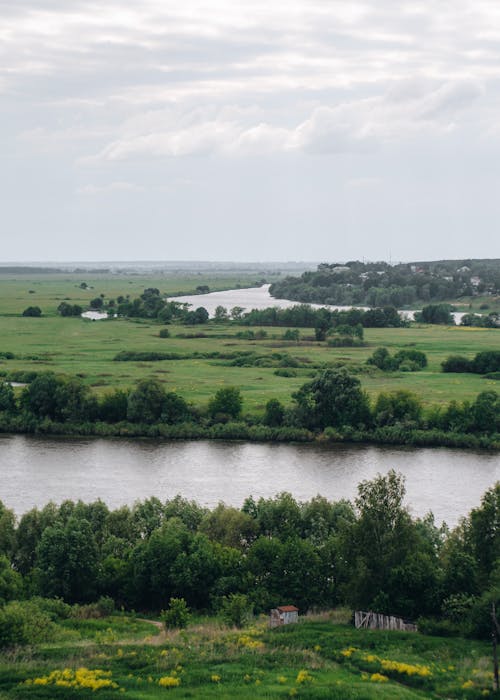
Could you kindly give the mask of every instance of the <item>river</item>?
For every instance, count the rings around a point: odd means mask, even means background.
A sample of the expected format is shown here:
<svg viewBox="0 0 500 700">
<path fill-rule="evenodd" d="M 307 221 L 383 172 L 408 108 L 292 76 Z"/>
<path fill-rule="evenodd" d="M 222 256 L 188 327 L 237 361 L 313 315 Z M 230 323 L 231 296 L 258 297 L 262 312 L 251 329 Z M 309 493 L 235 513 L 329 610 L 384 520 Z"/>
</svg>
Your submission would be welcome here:
<svg viewBox="0 0 500 700">
<path fill-rule="evenodd" d="M 166 500 L 178 494 L 207 506 L 214 506 L 220 501 L 239 507 L 248 495 L 270 497 L 282 491 L 289 491 L 299 500 L 309 499 L 319 493 L 331 500 L 355 498 L 357 483 L 393 468 L 405 475 L 407 487 L 407 503 L 413 516 L 422 516 L 431 509 L 438 523 L 444 520 L 451 526 L 480 502 L 482 494 L 500 478 L 500 454 L 441 448 L 403 448 L 345 445 L 332 446 L 204 441 L 164 441 L 133 439 L 74 439 L 0 435 L 0 501 L 20 515 L 34 506 L 42 506 L 51 500 L 58 503 L 66 499 L 92 501 L 100 498 L 112 508 L 154 496 Z"/>
<path fill-rule="evenodd" d="M 240 289 L 235 289 L 205 294 L 174 297 L 170 300 L 191 304 L 193 308 L 202 307 L 206 308 L 210 316 L 213 317 L 217 306 L 222 306 L 229 311 L 234 307 L 239 306 L 248 312 L 253 309 L 264 309 L 270 307 L 289 308 L 301 302 L 282 299 L 277 299 L 271 296 L 269 292 L 270 284 L 265 284 L 259 287 Z M 337 306 L 325 304 L 317 304 L 309 303 L 312 308 L 327 308 L 333 310 L 350 310 L 352 306 Z M 413 321 L 416 310 L 400 310 L 399 312 L 402 317 Z M 464 312 L 453 312 L 452 316 L 456 324 L 460 324 Z M 370 308 L 361 306 L 356 308 L 366 309 Z"/>
</svg>

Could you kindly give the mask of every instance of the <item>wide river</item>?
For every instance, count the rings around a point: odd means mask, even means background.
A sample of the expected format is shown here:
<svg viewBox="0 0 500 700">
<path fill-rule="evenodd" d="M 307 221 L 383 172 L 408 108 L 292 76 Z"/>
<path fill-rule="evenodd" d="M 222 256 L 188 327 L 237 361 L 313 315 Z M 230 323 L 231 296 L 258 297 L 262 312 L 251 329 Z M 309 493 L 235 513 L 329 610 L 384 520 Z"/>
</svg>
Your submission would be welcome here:
<svg viewBox="0 0 500 700">
<path fill-rule="evenodd" d="M 164 501 L 178 494 L 210 507 L 221 501 L 239 507 L 248 495 L 270 497 L 282 491 L 289 491 L 299 500 L 308 499 L 319 493 L 332 500 L 355 497 L 357 483 L 393 468 L 406 476 L 407 502 L 413 515 L 420 516 L 431 510 L 439 523 L 444 520 L 451 526 L 478 504 L 483 493 L 500 478 L 500 453 L 438 448 L 401 448 L 345 445 L 335 446 L 266 444 L 206 441 L 164 441 L 131 439 L 77 439 L 0 435 L 0 500 L 19 515 L 36 506 L 42 506 L 51 500 L 58 503 L 66 499 L 90 501 L 100 498 L 112 508 L 155 495 Z"/>
</svg>

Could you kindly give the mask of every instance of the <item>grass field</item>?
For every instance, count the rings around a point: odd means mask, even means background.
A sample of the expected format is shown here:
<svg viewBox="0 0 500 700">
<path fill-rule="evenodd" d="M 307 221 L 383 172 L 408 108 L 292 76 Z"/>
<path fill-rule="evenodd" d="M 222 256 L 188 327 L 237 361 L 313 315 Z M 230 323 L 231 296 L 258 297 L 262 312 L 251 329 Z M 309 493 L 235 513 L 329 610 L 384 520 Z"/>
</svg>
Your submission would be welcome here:
<svg viewBox="0 0 500 700">
<path fill-rule="evenodd" d="M 112 359 L 120 350 L 159 351 L 188 354 L 214 352 L 253 351 L 263 355 L 286 352 L 315 366 L 325 363 L 342 362 L 358 371 L 363 385 L 372 397 L 381 391 L 406 389 L 416 392 L 427 405 L 448 403 L 451 399 L 473 399 L 482 389 L 500 389 L 497 382 L 469 374 L 442 374 L 439 365 L 449 354 L 464 354 L 471 357 L 480 350 L 500 349 L 500 330 L 431 326 L 396 329 L 366 329 L 365 334 L 366 348 L 329 348 L 324 344 L 303 340 L 298 344 L 281 340 L 284 328 L 266 328 L 268 338 L 257 341 L 242 340 L 235 336 L 243 327 L 226 324 L 190 327 L 170 326 L 171 338 L 159 338 L 159 324 L 142 320 L 113 319 L 95 322 L 77 318 L 60 318 L 55 309 L 63 299 L 84 305 L 101 292 L 110 297 L 128 293 L 133 298 L 149 286 L 157 286 L 162 292 L 177 291 L 187 292 L 199 284 L 207 284 L 213 289 L 253 283 L 251 278 L 208 278 L 200 275 L 163 278 L 127 275 L 83 275 L 62 273 L 58 275 L 17 276 L 5 275 L 0 276 L 0 351 L 12 351 L 17 359 L 0 361 L 0 371 L 23 370 L 51 370 L 79 376 L 99 394 L 113 387 L 129 387 L 142 377 L 156 377 L 170 390 L 174 390 L 196 404 L 203 405 L 222 385 L 235 385 L 242 389 L 245 411 L 260 412 L 271 397 L 289 403 L 293 392 L 309 379 L 313 370 L 308 367 L 298 368 L 294 377 L 275 376 L 275 367 L 232 367 L 217 359 L 166 360 L 158 362 L 117 362 Z M 407 347 L 424 350 L 430 363 L 424 371 L 383 373 L 363 366 L 367 358 L 378 346 L 386 346 L 391 352 Z M 37 304 L 45 314 L 40 318 L 25 318 L 20 315 L 25 306 Z M 175 336 L 201 330 L 208 336 L 203 338 L 180 338 Z M 79 285 L 84 279 L 93 289 L 82 290 Z M 301 337 L 314 334 L 311 329 L 301 329 Z"/>
<path fill-rule="evenodd" d="M 424 698 L 468 698 L 493 697 L 490 648 L 486 643 L 461 639 L 445 639 L 410 633 L 359 631 L 344 622 L 348 615 L 341 611 L 305 618 L 298 624 L 268 631 L 265 618 L 242 630 L 226 628 L 215 619 L 201 620 L 182 631 L 165 633 L 152 624 L 125 616 L 89 621 L 67 621 L 55 642 L 24 650 L 20 649 L 0 657 L 0 698 L 113 698 L 122 694 L 135 699 L 163 697 L 184 698 L 305 698 L 378 700 Z"/>
</svg>

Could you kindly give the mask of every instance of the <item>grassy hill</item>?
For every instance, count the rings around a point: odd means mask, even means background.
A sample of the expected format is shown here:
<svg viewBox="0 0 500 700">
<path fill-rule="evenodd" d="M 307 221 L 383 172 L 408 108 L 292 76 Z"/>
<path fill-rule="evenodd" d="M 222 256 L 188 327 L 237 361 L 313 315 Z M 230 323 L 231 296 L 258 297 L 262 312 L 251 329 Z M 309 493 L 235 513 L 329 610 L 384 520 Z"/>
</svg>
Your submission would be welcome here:
<svg viewBox="0 0 500 700">
<path fill-rule="evenodd" d="M 303 618 L 300 623 L 269 631 L 264 618 L 241 630 L 226 627 L 216 619 L 198 619 L 185 630 L 165 633 L 158 625 L 126 614 L 97 620 L 65 620 L 59 627 L 54 643 L 14 650 L 0 657 L 0 698 L 116 698 L 122 695 L 135 699 L 169 697 L 176 698 L 313 698 L 374 700 L 424 698 L 472 698 L 493 697 L 490 647 L 487 643 L 456 638 L 443 639 L 420 634 L 355 630 L 347 621 L 349 614 L 341 611 Z"/>
</svg>

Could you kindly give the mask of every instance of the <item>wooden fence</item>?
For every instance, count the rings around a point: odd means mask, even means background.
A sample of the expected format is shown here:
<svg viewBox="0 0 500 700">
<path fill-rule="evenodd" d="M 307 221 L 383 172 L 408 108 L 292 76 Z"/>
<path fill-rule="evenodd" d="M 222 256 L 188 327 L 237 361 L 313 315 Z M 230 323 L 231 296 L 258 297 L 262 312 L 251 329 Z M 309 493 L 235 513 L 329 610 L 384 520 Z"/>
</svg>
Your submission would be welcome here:
<svg viewBox="0 0 500 700">
<path fill-rule="evenodd" d="M 394 616 L 389 616 L 373 612 L 355 611 L 354 616 L 355 627 L 358 628 L 386 630 L 393 630 L 411 632 L 417 632 L 417 625 L 413 623 L 406 621 L 402 618 Z"/>
</svg>

